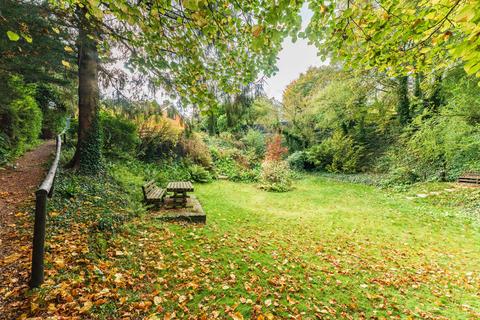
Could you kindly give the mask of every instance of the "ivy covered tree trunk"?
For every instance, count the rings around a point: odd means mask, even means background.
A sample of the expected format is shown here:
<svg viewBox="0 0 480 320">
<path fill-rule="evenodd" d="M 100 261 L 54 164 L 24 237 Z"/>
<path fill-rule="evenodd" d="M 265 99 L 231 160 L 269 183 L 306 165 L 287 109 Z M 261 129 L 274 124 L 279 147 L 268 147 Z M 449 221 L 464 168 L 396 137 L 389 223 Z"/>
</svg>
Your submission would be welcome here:
<svg viewBox="0 0 480 320">
<path fill-rule="evenodd" d="M 216 118 L 214 113 L 213 112 L 209 112 L 208 115 L 208 131 L 210 136 L 214 136 L 216 133 Z"/>
<path fill-rule="evenodd" d="M 78 101 L 79 115 L 78 140 L 75 154 L 70 164 L 74 168 L 85 174 L 97 174 L 101 168 L 101 140 L 98 115 L 99 103 L 98 64 L 98 50 L 94 32 L 90 22 L 85 17 L 85 12 L 82 10 L 78 10 L 79 17 L 78 56 L 78 76 L 79 82 L 78 91 L 79 103 Z"/>
<path fill-rule="evenodd" d="M 431 95 L 428 99 L 428 105 L 431 111 L 436 112 L 438 111 L 439 107 L 445 104 L 444 99 L 442 95 L 442 75 L 436 75 L 435 78 L 433 86 Z"/>
<path fill-rule="evenodd" d="M 398 79 L 399 82 L 398 87 L 398 98 L 397 113 L 400 124 L 403 126 L 407 125 L 411 119 L 410 107 L 410 103 L 408 95 L 408 76 L 403 76 Z"/>
</svg>

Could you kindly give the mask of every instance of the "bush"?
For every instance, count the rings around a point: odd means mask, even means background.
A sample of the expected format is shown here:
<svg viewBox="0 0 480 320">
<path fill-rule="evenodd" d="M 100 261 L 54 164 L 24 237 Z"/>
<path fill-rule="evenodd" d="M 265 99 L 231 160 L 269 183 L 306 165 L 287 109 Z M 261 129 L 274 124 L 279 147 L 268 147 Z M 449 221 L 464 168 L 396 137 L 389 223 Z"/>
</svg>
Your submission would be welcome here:
<svg viewBox="0 0 480 320">
<path fill-rule="evenodd" d="M 278 134 L 277 134 L 273 136 L 269 139 L 269 140 L 266 151 L 265 158 L 268 161 L 280 161 L 283 157 L 288 151 L 288 149 L 282 146 L 282 136 Z"/>
<path fill-rule="evenodd" d="M 135 124 L 119 115 L 115 115 L 105 112 L 100 112 L 100 120 L 102 131 L 104 153 L 108 155 L 118 156 L 124 154 L 133 155 L 140 141 L 137 128 Z"/>
<path fill-rule="evenodd" d="M 288 191 L 292 189 L 292 173 L 287 162 L 285 161 L 272 161 L 266 160 L 262 165 L 262 169 L 260 177 L 260 188 L 268 191 L 279 192 L 284 192 Z"/>
<path fill-rule="evenodd" d="M 36 88 L 32 85 L 26 85 L 20 76 L 11 76 L 6 78 L 6 80 L 3 75 L 0 79 L 5 85 L 0 88 L 0 122 L 2 125 L 0 129 L 0 149 L 5 150 L 0 152 L 0 163 L 3 163 L 12 158 L 20 155 L 37 142 L 42 126 L 42 114 L 34 97 Z"/>
<path fill-rule="evenodd" d="M 403 184 L 419 181 L 453 181 L 465 171 L 478 171 L 480 167 L 480 129 L 478 125 L 471 125 L 465 118 L 447 116 L 454 111 L 447 108 L 439 115 L 431 115 L 425 120 L 425 114 L 415 119 L 410 131 L 407 131 L 396 145 L 392 146 L 379 162 L 383 170 L 391 174 L 391 183 Z"/>
<path fill-rule="evenodd" d="M 301 171 L 307 168 L 308 167 L 307 156 L 306 152 L 302 151 L 297 151 L 293 153 L 286 160 L 292 170 Z"/>
<path fill-rule="evenodd" d="M 227 176 L 231 181 L 242 182 L 254 182 L 258 181 L 259 174 L 259 170 L 257 167 L 251 168 L 247 168 L 241 165 L 231 157 L 227 156 L 226 157 L 222 157 L 216 160 L 215 163 L 216 170 L 218 174 Z"/>
<path fill-rule="evenodd" d="M 359 167 L 364 148 L 355 144 L 354 139 L 339 132 L 335 132 L 332 136 L 324 140 L 319 144 L 312 147 L 307 151 L 307 159 L 317 168 L 333 172 L 354 173 L 359 171 Z"/>
<path fill-rule="evenodd" d="M 250 129 L 243 138 L 242 140 L 245 145 L 248 149 L 253 151 L 255 155 L 259 158 L 263 158 L 265 151 L 265 137 L 263 133 L 259 131 L 251 129 Z"/>
<path fill-rule="evenodd" d="M 192 180 L 196 182 L 205 183 L 211 182 L 213 178 L 212 177 L 210 173 L 201 166 L 193 164 L 189 167 L 191 179 Z"/>
<path fill-rule="evenodd" d="M 138 154 L 140 158 L 147 161 L 151 161 L 173 159 L 179 158 L 179 153 L 183 152 L 181 147 L 179 145 L 179 141 L 182 131 L 172 126 L 169 122 L 162 118 L 152 126 L 148 123 L 144 123 L 139 129 L 141 133 L 140 137 L 141 141 L 138 150 L 139 150 Z"/>
<path fill-rule="evenodd" d="M 418 175 L 415 171 L 414 169 L 407 167 L 398 167 L 393 169 L 390 173 L 389 177 L 386 182 L 386 185 L 405 185 L 412 184 L 420 180 Z"/>
<path fill-rule="evenodd" d="M 197 133 L 193 133 L 190 137 L 183 137 L 180 141 L 183 149 L 186 156 L 195 163 L 200 165 L 206 168 L 212 168 L 212 157 L 209 148 L 203 140 L 201 135 Z"/>
</svg>

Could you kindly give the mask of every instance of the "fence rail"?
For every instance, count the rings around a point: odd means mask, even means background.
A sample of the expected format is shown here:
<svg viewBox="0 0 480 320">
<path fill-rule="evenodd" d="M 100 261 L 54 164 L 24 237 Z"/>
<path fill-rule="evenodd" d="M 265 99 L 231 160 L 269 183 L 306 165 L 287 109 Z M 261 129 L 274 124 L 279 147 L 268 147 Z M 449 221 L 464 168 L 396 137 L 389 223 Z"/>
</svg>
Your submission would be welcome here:
<svg viewBox="0 0 480 320">
<path fill-rule="evenodd" d="M 56 150 L 55 157 L 46 177 L 43 181 L 36 193 L 35 217 L 32 253 L 31 276 L 29 284 L 31 288 L 39 287 L 44 282 L 44 262 L 45 240 L 47 209 L 47 198 L 51 198 L 53 196 L 55 180 L 61 153 L 62 139 L 62 135 L 65 136 L 66 131 L 69 127 L 70 119 L 68 119 L 65 128 L 56 138 Z"/>
</svg>

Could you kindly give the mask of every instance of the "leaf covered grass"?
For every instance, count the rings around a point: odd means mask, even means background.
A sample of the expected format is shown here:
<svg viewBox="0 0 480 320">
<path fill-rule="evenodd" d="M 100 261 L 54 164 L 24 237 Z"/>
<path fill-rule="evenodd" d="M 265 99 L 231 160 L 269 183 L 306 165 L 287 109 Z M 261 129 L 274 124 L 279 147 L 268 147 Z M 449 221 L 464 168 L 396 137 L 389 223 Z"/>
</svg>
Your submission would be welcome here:
<svg viewBox="0 0 480 320">
<path fill-rule="evenodd" d="M 480 317 L 480 276 L 478 270 L 480 232 L 470 220 L 456 216 L 453 210 L 404 199 L 404 195 L 393 195 L 369 186 L 333 181 L 322 177 L 308 176 L 296 182 L 296 189 L 288 193 L 271 193 L 258 190 L 255 185 L 221 181 L 204 185 L 196 184 L 196 194 L 207 213 L 207 225 L 201 226 L 160 222 L 152 212 L 135 215 L 112 233 L 86 228 L 84 220 L 57 231 L 47 240 L 50 244 L 47 256 L 47 281 L 42 289 L 31 292 L 25 316 L 74 315 L 80 318 L 182 319 L 189 318 L 253 319 L 295 318 L 310 319 L 399 318 L 464 319 Z M 101 204 L 92 202 L 92 207 L 100 208 Z"/>
</svg>

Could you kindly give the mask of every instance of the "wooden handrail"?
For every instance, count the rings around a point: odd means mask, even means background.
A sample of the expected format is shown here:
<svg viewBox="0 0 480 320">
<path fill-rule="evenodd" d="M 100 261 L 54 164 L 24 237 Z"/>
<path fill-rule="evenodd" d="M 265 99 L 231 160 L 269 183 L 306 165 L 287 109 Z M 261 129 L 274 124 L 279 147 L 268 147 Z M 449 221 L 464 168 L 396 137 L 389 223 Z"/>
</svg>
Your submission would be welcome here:
<svg viewBox="0 0 480 320">
<path fill-rule="evenodd" d="M 45 179 L 44 179 L 37 192 L 41 191 L 45 191 L 50 197 L 53 192 L 53 186 L 60 157 L 62 140 L 60 135 L 59 134 L 56 138 L 56 151 L 54 160 Z"/>
<path fill-rule="evenodd" d="M 60 158 L 62 141 L 61 135 L 64 135 L 69 126 L 70 118 L 67 118 L 65 129 L 56 137 L 56 151 L 54 160 L 46 176 L 36 193 L 35 217 L 34 228 L 32 252 L 31 277 L 29 284 L 31 288 L 39 287 L 44 282 L 44 262 L 45 240 L 45 235 L 47 211 L 47 197 L 53 197 L 54 184 Z"/>
</svg>

